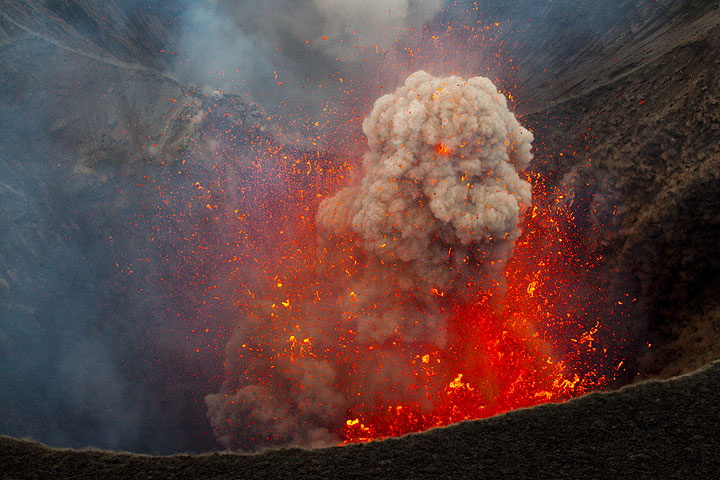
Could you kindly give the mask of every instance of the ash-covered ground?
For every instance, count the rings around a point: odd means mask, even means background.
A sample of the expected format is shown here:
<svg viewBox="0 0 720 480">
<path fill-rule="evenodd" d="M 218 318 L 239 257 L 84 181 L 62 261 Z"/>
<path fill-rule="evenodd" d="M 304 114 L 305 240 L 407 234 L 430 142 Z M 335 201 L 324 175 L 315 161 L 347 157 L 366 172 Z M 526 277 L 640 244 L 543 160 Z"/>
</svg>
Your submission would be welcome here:
<svg viewBox="0 0 720 480">
<path fill-rule="evenodd" d="M 285 449 L 250 455 L 223 453 L 158 457 L 94 450 L 81 451 L 53 449 L 31 441 L 0 437 L 0 457 L 3 461 L 5 478 L 108 478 L 201 478 L 205 479 L 244 478 L 253 479 L 314 478 L 438 478 L 445 479 L 489 477 L 494 478 L 549 478 L 566 479 L 589 478 L 714 478 L 718 467 L 717 451 L 720 439 L 716 433 L 720 425 L 720 364 L 715 362 L 698 372 L 664 381 L 653 381 L 627 387 L 615 392 L 590 394 L 561 404 L 549 404 L 529 409 L 516 410 L 490 419 L 462 423 L 421 433 L 364 444 L 313 450 Z"/>
<path fill-rule="evenodd" d="M 309 11 L 285 2 L 275 12 L 256 11 L 246 2 L 225 6 L 226 17 L 188 2 L 7 1 L 0 2 L 0 369 L 0 434 L 29 438 L 58 447 L 94 447 L 160 454 L 218 449 L 202 399 L 219 388 L 225 345 L 237 307 L 216 300 L 237 287 L 214 280 L 233 276 L 251 287 L 258 274 L 253 265 L 219 262 L 223 257 L 261 255 L 267 246 L 246 237 L 241 242 L 222 220 L 224 212 L 247 211 L 247 231 L 283 232 L 282 220 L 268 222 L 262 207 L 294 190 L 267 166 L 251 162 L 265 149 L 287 144 L 292 135 L 267 118 L 288 112 L 279 103 L 307 102 L 309 112 L 323 103 L 324 89 L 285 98 L 279 84 L 293 92 L 343 68 L 349 79 L 362 70 L 349 51 L 319 46 L 306 58 L 297 53 L 306 40 L 313 46 L 325 28 L 332 40 L 345 39 L 346 32 L 329 29 L 339 14 L 315 2 Z M 692 371 L 720 356 L 720 272 L 717 256 L 720 221 L 720 15 L 718 2 L 617 0 L 600 5 L 594 2 L 478 2 L 477 19 L 495 26 L 474 66 L 518 98 L 513 110 L 535 137 L 532 168 L 563 192 L 581 242 L 601 256 L 613 323 L 629 340 L 622 383 Z M 654 413 L 684 410 L 691 425 L 705 426 L 678 439 L 677 451 L 717 442 L 707 420 L 717 417 L 716 368 L 668 384 L 668 396 L 692 379 L 692 387 Z M 530 414 L 541 422 L 565 408 L 598 415 L 595 428 L 616 417 L 615 430 L 622 430 L 623 399 L 632 398 L 632 411 L 655 408 L 642 395 L 665 384 L 513 414 L 490 422 L 452 427 L 472 444 L 476 428 L 523 428 L 503 424 Z M 439 4 L 387 19 L 387 28 L 418 28 L 429 18 L 442 25 L 465 13 L 471 4 L 446 8 Z M 317 452 L 319 466 L 377 447 L 378 465 L 395 465 L 398 459 L 383 450 L 445 433 L 434 432 L 373 446 Z M 653 455 L 653 435 L 625 437 L 648 445 L 648 451 L 626 453 L 621 465 L 638 465 L 642 474 L 668 455 Z M 338 157 L 305 141 L 292 146 L 293 155 L 331 167 Z M 586 462 L 609 452 L 595 435 L 579 433 Z M 464 460 L 513 468 L 493 445 L 487 455 Z M 295 26 L 291 18 L 309 18 L 323 10 L 322 19 Z M 227 457 L 202 457 L 198 462 L 215 462 L 220 470 Z M 712 465 L 709 454 L 681 457 Z M 397 84 L 401 71 L 374 80 Z M 278 453 L 248 462 L 277 462 Z M 207 190 L 198 202 L 196 180 Z M 664 445 L 655 452 L 673 452 L 673 444 Z M 323 176 L 315 169 L 306 183 Z M 503 436 L 487 435 L 489 445 Z M 359 26 L 374 20 L 359 16 Z"/>
</svg>

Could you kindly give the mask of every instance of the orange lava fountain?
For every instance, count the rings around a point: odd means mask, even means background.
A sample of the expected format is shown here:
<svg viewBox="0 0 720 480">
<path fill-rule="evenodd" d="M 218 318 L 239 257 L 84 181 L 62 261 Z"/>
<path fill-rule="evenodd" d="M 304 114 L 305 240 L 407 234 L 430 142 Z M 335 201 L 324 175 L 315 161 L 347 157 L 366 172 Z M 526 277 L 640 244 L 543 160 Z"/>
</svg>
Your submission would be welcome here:
<svg viewBox="0 0 720 480">
<path fill-rule="evenodd" d="M 495 298 L 479 291 L 474 302 L 454 306 L 450 321 L 451 339 L 446 349 L 418 355 L 407 367 L 418 381 L 418 402 L 397 404 L 385 401 L 374 405 L 358 405 L 348 410 L 343 433 L 346 443 L 360 442 L 417 432 L 470 419 L 479 419 L 516 409 L 551 402 L 561 402 L 607 385 L 610 381 L 601 367 L 592 364 L 597 347 L 594 343 L 599 324 L 586 328 L 577 315 L 583 307 L 559 297 L 556 290 L 577 274 L 566 269 L 578 251 L 560 226 L 568 214 L 567 210 L 546 203 L 544 207 L 536 206 L 526 214 L 525 230 L 505 271 L 507 288 Z M 432 399 L 425 396 L 428 384 L 440 384 L 441 388 L 432 390 Z M 602 288 L 596 287 L 589 295 L 603 296 Z M 584 264 L 585 273 L 591 272 L 595 265 Z M 544 193 L 541 201 L 549 201 Z M 430 410 L 422 405 L 434 405 Z"/>
<path fill-rule="evenodd" d="M 542 178 L 531 178 L 537 205 L 525 212 L 524 233 L 505 269 L 506 286 L 492 293 L 477 291 L 474 300 L 460 304 L 449 304 L 448 337 L 446 347 L 424 349 L 423 345 L 403 345 L 400 336 L 392 336 L 382 345 L 356 345 L 357 332 L 345 329 L 325 304 L 340 292 L 337 279 L 357 276 L 363 255 L 351 237 L 340 246 L 344 256 L 330 258 L 315 241 L 314 211 L 322 195 L 318 185 L 291 193 L 281 204 L 265 206 L 283 220 L 281 230 L 295 233 L 274 244 L 274 255 L 263 255 L 275 263 L 264 267 L 267 287 L 257 292 L 243 291 L 249 326 L 238 360 L 264 358 L 259 367 L 252 365 L 238 374 L 249 382 L 261 378 L 263 386 L 285 381 L 277 376 L 278 371 L 297 369 L 305 358 L 326 361 L 345 374 L 332 385 L 344 396 L 338 401 L 345 406 L 335 434 L 340 443 L 360 442 L 417 432 L 470 419 L 484 418 L 518 408 L 563 401 L 608 385 L 610 368 L 603 369 L 593 365 L 598 325 L 588 328 L 579 301 L 567 301 L 582 294 L 571 290 L 579 267 L 573 265 L 579 248 L 562 228 L 564 222 L 573 221 L 558 199 L 543 191 Z M 366 390 L 365 372 L 383 366 L 385 352 L 395 349 L 403 353 L 390 361 L 404 379 L 399 383 L 414 392 L 415 400 L 398 402 L 384 392 Z M 256 437 L 234 445 L 245 449 L 283 437 L 269 430 L 263 438 Z M 284 387 L 288 393 L 305 390 L 302 382 Z M 260 394 L 279 402 L 288 402 L 268 390 Z M 582 263 L 579 274 L 591 272 L 596 265 Z M 583 294 L 602 297 L 601 287 Z M 387 296 L 399 295 L 389 284 Z M 316 320 L 307 322 L 308 312 L 312 312 Z M 445 293 L 437 289 L 432 293 L 441 298 Z M 298 407 L 288 404 L 287 413 Z M 347 301 L 355 300 L 353 291 Z M 238 425 L 239 430 L 251 426 Z"/>
<path fill-rule="evenodd" d="M 276 227 L 256 234 L 262 247 L 251 250 L 265 277 L 260 288 L 242 290 L 235 302 L 244 313 L 227 348 L 223 390 L 207 397 L 210 417 L 219 440 L 228 448 L 251 449 L 260 445 L 353 443 L 400 435 L 549 402 L 563 401 L 609 384 L 619 366 L 602 364 L 605 349 L 598 338 L 611 336 L 613 332 L 601 332 L 599 313 L 586 302 L 590 297 L 597 306 L 604 297 L 602 282 L 593 281 L 597 262 L 573 236 L 573 214 L 557 192 L 547 191 L 540 174 L 521 174 L 532 188 L 533 206 L 526 208 L 520 222 L 522 233 L 500 271 L 501 281 L 466 281 L 470 293 L 446 292 L 440 284 L 423 293 L 392 276 L 405 267 L 401 262 L 388 262 L 367 252 L 358 235 L 348 230 L 321 236 L 315 222 L 320 202 L 343 184 L 352 167 L 323 168 L 318 158 L 292 161 L 279 148 L 271 153 L 281 159 L 277 165 L 285 179 L 300 178 L 297 169 L 317 172 L 312 182 L 292 186 L 283 197 L 267 197 L 259 207 Z M 406 319 L 408 306 L 418 309 L 417 318 L 441 317 L 436 338 L 413 332 L 412 318 Z M 367 326 L 362 316 L 381 317 L 394 314 L 396 326 L 381 332 L 382 325 Z M 441 142 L 430 148 L 438 155 L 452 155 L 452 149 Z M 362 289 L 377 289 L 369 304 Z M 389 306 L 378 305 L 377 298 L 385 298 Z M 454 254 L 452 246 L 447 253 L 449 264 Z M 370 262 L 384 266 L 375 271 Z"/>
</svg>

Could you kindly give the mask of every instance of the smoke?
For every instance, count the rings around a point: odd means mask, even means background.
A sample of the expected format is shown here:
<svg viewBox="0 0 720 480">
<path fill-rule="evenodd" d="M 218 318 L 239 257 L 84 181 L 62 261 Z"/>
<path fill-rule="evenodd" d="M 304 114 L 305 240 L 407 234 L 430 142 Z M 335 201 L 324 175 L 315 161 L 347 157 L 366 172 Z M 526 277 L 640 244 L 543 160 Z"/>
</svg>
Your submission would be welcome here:
<svg viewBox="0 0 720 480">
<path fill-rule="evenodd" d="M 0 433 L 33 438 L 60 447 L 98 447 L 157 453 L 210 450 L 216 446 L 207 422 L 203 396 L 218 388 L 222 347 L 228 341 L 224 325 L 235 323 L 234 290 L 256 282 L 255 259 L 268 249 L 262 243 L 277 236 L 278 217 L 268 221 L 262 207 L 314 178 L 292 178 L 270 159 L 251 151 L 251 143 L 265 145 L 264 116 L 243 103 L 246 91 L 270 110 L 291 99 L 321 106 L 326 89 L 295 95 L 310 78 L 329 78 L 350 60 L 336 60 L 330 44 L 344 46 L 340 31 L 306 37 L 310 23 L 294 32 L 300 14 L 324 16 L 316 6 L 284 2 L 271 5 L 225 2 L 132 2 L 119 5 L 100 2 L 71 2 L 34 9 L 32 3 L 20 3 L 2 12 L 29 30 L 13 29 L 3 20 L 1 67 L 4 85 L 0 92 L 0 173 L 0 220 L 9 227 L 0 240 L 0 379 L 2 383 Z M 138 65 L 155 69 L 164 62 L 172 64 L 165 73 L 187 82 L 243 94 L 210 97 Z M 408 5 L 402 12 L 392 4 L 392 29 L 406 21 L 419 26 L 426 8 Z M 324 5 L 324 11 L 333 18 L 344 15 L 341 5 Z M 363 19 L 366 29 L 379 7 Z M 376 32 L 369 30 L 364 37 L 369 44 Z M 295 159 L 302 155 L 283 147 Z"/>
<path fill-rule="evenodd" d="M 251 176 L 225 172 L 225 168 L 247 168 L 239 162 L 227 166 L 227 152 L 247 152 L 248 135 L 258 142 L 262 135 L 259 115 L 237 98 L 216 99 L 198 94 L 157 73 L 119 67 L 91 59 L 22 33 L 1 54 L 4 85 L 0 95 L 0 223 L 8 226 L 0 239 L 0 378 L 1 433 L 35 439 L 58 447 L 96 447 L 156 453 L 209 450 L 217 446 L 209 428 L 202 399 L 221 370 L 221 352 L 227 340 L 219 334 L 228 309 L 218 299 L 229 281 L 209 292 L 217 277 L 227 278 L 230 268 L 244 274 L 236 265 L 220 264 L 230 242 L 237 245 L 238 231 L 229 227 L 225 210 L 253 209 L 238 196 L 220 196 L 230 177 L 249 191 L 255 184 Z M 217 186 L 201 200 L 197 184 Z M 265 191 L 274 189 L 264 176 L 259 182 Z M 246 252 L 253 248 L 247 242 L 236 249 Z M 208 203 L 218 206 L 213 213 L 205 207 Z M 253 188 L 252 198 L 263 197 Z"/>
<path fill-rule="evenodd" d="M 241 321 L 227 349 L 227 379 L 219 393 L 207 396 L 209 416 L 221 443 L 230 448 L 250 448 L 271 444 L 317 445 L 337 440 L 348 410 L 375 405 L 379 401 L 408 401 L 418 398 L 415 377 L 405 369 L 419 353 L 441 350 L 445 345 L 447 307 L 463 299 L 470 290 L 490 288 L 500 282 L 499 272 L 520 233 L 519 219 L 531 200 L 530 185 L 518 175 L 531 159 L 532 134 L 521 126 L 509 110 L 505 98 L 487 78 L 434 77 L 422 70 L 411 75 L 394 93 L 379 98 L 362 126 L 368 142 L 361 176 L 321 204 L 317 213 L 318 239 L 317 250 L 319 270 L 290 272 L 267 292 L 250 317 Z M 430 391 L 439 387 L 428 383 L 422 387 Z M 274 295 L 286 296 L 281 301 L 273 300 Z"/>
<path fill-rule="evenodd" d="M 422 27 L 425 22 L 439 12 L 444 2 L 440 0 L 421 2 L 410 0 L 404 0 L 357 2 L 346 0 L 313 0 L 309 2 L 298 2 L 282 1 L 280 7 L 287 11 L 286 16 L 268 16 L 269 21 L 262 25 L 264 31 L 273 32 L 273 39 L 289 37 L 300 45 L 309 41 L 318 42 L 319 47 L 328 57 L 336 57 L 345 62 L 353 62 L 364 61 L 367 55 L 381 54 L 391 48 L 395 41 L 406 34 L 406 30 Z M 296 22 L 297 18 L 309 19 L 309 22 Z M 280 28 L 283 34 L 277 35 Z M 272 8 L 278 8 L 277 2 Z"/>
<path fill-rule="evenodd" d="M 375 69 L 385 56 L 395 50 L 396 44 L 414 31 L 420 29 L 441 10 L 445 2 L 441 0 L 422 2 L 411 0 L 356 2 L 345 0 L 315 0 L 303 2 L 280 0 L 261 2 L 220 0 L 213 2 L 191 2 L 181 17 L 185 31 L 174 55 L 171 73 L 185 83 L 206 85 L 229 92 L 247 95 L 270 113 L 302 110 L 312 124 L 327 105 L 356 100 L 362 85 L 353 85 L 353 80 L 368 80 L 367 69 Z M 351 88 L 354 99 L 344 98 Z"/>
</svg>

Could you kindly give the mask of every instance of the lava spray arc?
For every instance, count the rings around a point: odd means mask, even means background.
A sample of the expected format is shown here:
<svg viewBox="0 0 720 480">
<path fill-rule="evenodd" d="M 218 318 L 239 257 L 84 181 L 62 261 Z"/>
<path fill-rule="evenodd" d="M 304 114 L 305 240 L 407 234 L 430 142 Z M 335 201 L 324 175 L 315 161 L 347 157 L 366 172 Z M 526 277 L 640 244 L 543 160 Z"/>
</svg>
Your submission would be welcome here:
<svg viewBox="0 0 720 480">
<path fill-rule="evenodd" d="M 270 445 L 327 445 L 399 435 L 472 418 L 479 418 L 516 408 L 569 398 L 603 382 L 594 372 L 572 370 L 536 324 L 546 312 L 533 301 L 543 280 L 537 269 L 547 261 L 524 262 L 512 256 L 517 246 L 528 259 L 536 245 L 521 238 L 524 219 L 531 219 L 534 232 L 559 232 L 551 219 L 532 207 L 531 183 L 523 171 L 531 160 L 532 133 L 522 126 L 508 108 L 505 98 L 488 78 L 436 77 L 418 70 L 393 93 L 379 98 L 362 126 L 368 142 L 361 173 L 339 192 L 323 200 L 303 242 L 268 281 L 265 291 L 254 295 L 248 317 L 240 321 L 227 347 L 226 376 L 220 391 L 206 398 L 210 420 L 221 443 L 232 449 L 249 449 Z"/>
</svg>

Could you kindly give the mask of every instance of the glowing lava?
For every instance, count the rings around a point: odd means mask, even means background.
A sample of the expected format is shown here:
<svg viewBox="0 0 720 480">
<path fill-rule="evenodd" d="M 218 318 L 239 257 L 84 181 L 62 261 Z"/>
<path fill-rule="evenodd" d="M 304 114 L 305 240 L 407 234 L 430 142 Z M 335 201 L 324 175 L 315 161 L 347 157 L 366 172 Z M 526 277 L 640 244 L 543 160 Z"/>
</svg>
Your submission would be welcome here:
<svg viewBox="0 0 720 480">
<path fill-rule="evenodd" d="M 450 153 L 450 151 L 443 143 L 439 143 L 436 147 L 436 150 L 439 155 L 446 155 Z"/>
<path fill-rule="evenodd" d="M 527 213 L 524 223 L 526 230 L 505 270 L 506 290 L 494 298 L 480 291 L 475 300 L 455 307 L 449 322 L 451 337 L 447 349 L 418 356 L 409 366 L 420 382 L 439 383 L 443 387 L 433 391 L 431 397 L 422 397 L 428 390 L 418 389 L 419 399 L 414 402 L 360 405 L 348 410 L 343 433 L 346 442 L 359 442 L 420 431 L 469 419 L 484 418 L 511 410 L 543 403 L 564 401 L 605 386 L 610 381 L 593 362 L 592 332 L 597 330 L 597 324 L 588 331 L 582 318 L 581 306 L 557 292 L 573 295 L 566 285 L 575 283 L 577 272 L 562 271 L 580 250 L 560 228 L 562 218 L 567 212 L 547 203 L 549 197 L 542 195 L 540 204 Z M 602 288 L 597 287 L 588 294 L 603 296 Z M 584 265 L 585 272 L 589 272 L 594 266 Z"/>
</svg>

